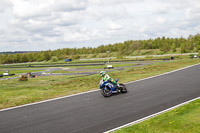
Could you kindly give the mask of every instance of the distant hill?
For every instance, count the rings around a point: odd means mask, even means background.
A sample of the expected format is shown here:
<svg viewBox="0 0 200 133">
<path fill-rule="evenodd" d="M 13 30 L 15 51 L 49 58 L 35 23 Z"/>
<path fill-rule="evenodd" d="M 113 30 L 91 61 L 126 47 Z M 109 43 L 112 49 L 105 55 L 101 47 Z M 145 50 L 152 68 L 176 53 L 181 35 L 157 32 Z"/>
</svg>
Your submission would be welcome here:
<svg viewBox="0 0 200 133">
<path fill-rule="evenodd" d="M 13 51 L 9 51 L 5 52 L 0 52 L 0 54 L 7 54 L 5 53 L 10 54 L 25 53 L 32 53 L 41 52 L 39 51 L 17 51 L 11 52 Z"/>
</svg>

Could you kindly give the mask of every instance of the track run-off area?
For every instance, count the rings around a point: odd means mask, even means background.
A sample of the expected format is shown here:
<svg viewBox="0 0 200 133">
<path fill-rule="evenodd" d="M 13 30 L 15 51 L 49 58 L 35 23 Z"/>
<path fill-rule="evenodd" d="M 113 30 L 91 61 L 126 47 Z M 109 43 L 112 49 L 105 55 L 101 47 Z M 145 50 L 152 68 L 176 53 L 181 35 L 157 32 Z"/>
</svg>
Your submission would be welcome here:
<svg viewBox="0 0 200 133">
<path fill-rule="evenodd" d="M 200 63 L 192 66 L 148 78 L 127 83 L 126 84 L 129 93 L 116 95 L 108 98 L 103 97 L 98 90 L 50 100 L 21 106 L 17 107 L 0 110 L 0 132 L 5 133 L 34 133 L 38 132 L 47 133 L 61 133 L 65 132 L 96 133 L 104 132 L 109 130 L 126 124 L 167 109 L 200 96 Z"/>
</svg>

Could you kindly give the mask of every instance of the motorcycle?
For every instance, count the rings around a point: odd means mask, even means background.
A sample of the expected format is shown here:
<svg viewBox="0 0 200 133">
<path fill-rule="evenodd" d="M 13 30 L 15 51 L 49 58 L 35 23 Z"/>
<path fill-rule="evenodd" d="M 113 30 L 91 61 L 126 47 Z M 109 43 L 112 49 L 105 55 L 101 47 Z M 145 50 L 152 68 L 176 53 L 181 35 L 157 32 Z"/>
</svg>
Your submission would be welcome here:
<svg viewBox="0 0 200 133">
<path fill-rule="evenodd" d="M 126 93 L 127 91 L 126 86 L 124 84 L 120 83 L 119 82 L 120 87 L 118 89 L 117 85 L 109 81 L 106 81 L 100 80 L 99 89 L 100 87 L 101 93 L 104 97 L 109 97 L 113 94 L 120 93 L 121 92 L 122 93 Z M 118 79 L 115 80 L 117 84 L 118 80 Z"/>
</svg>

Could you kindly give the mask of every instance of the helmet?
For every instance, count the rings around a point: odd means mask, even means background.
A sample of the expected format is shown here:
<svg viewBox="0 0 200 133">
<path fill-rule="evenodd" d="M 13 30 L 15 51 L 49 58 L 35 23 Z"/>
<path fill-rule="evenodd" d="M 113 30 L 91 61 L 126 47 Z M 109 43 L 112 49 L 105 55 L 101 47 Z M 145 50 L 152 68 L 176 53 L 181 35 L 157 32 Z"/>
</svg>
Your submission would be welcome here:
<svg viewBox="0 0 200 133">
<path fill-rule="evenodd" d="M 100 75 L 103 76 L 105 75 L 105 71 L 100 71 Z"/>
</svg>

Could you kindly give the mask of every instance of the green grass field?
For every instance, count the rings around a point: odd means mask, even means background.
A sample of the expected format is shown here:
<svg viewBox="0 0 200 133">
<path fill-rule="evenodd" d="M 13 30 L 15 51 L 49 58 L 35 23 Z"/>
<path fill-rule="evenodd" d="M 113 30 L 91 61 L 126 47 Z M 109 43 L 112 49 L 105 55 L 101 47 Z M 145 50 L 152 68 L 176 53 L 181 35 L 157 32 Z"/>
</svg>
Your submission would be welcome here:
<svg viewBox="0 0 200 133">
<path fill-rule="evenodd" d="M 177 108 L 165 113 L 150 119 L 140 123 L 134 125 L 129 127 L 123 128 L 119 130 L 118 130 L 114 133 L 200 133 L 200 99 L 199 99 L 190 103 Z"/>
<path fill-rule="evenodd" d="M 98 74 L 88 76 L 44 76 L 36 78 L 31 78 L 27 81 L 20 81 L 17 79 L 8 80 L 0 81 L 0 109 L 16 106 L 39 101 L 53 98 L 63 96 L 69 95 L 96 89 L 98 88 L 99 81 L 101 78 Z M 150 65 L 139 67 L 132 68 L 128 68 L 123 70 L 119 70 L 108 73 L 113 78 L 119 78 L 119 82 L 127 82 L 136 80 L 147 77 L 156 75 L 184 67 L 198 63 L 200 63 L 200 59 L 182 59 L 166 62 L 158 62 Z"/>
</svg>

